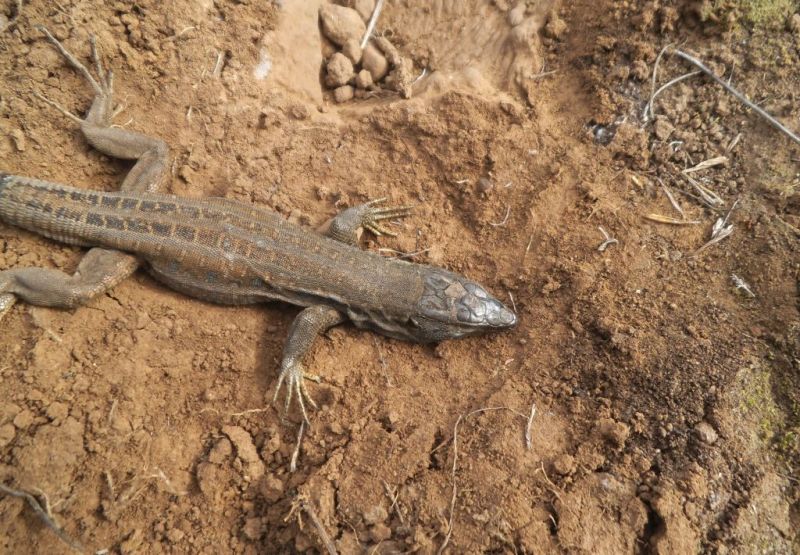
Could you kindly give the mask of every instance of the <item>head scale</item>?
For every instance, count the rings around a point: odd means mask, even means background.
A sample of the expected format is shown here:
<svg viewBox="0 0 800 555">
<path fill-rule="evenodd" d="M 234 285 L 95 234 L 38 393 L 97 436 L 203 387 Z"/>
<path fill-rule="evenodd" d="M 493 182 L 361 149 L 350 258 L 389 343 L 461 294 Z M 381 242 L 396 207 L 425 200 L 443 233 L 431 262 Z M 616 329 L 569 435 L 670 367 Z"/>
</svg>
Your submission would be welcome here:
<svg viewBox="0 0 800 555">
<path fill-rule="evenodd" d="M 459 275 L 442 270 L 432 268 L 423 276 L 424 284 L 424 291 L 417 304 L 417 315 L 415 319 L 422 332 L 429 334 L 428 340 L 437 341 L 441 339 L 473 335 L 494 329 L 504 329 L 516 325 L 516 315 L 496 299 L 491 296 L 479 285 Z"/>
</svg>

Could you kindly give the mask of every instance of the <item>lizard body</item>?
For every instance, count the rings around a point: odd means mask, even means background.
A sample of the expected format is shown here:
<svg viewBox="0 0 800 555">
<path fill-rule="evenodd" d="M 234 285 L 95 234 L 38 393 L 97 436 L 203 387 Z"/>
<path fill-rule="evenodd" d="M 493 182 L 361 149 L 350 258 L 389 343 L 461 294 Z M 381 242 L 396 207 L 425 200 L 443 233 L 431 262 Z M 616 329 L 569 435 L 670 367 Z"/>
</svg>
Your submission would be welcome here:
<svg viewBox="0 0 800 555">
<path fill-rule="evenodd" d="M 223 304 L 247 304 L 277 300 L 305 307 L 293 324 L 284 351 L 278 390 L 285 379 L 288 387 L 287 404 L 296 396 L 306 418 L 304 399 L 313 404 L 305 389 L 301 361 L 319 333 L 345 320 L 399 339 L 421 342 L 439 341 L 514 326 L 517 316 L 476 283 L 447 270 L 385 257 L 357 248 L 359 229 L 366 228 L 378 234 L 387 233 L 380 221 L 409 215 L 409 207 L 381 208 L 373 202 L 351 208 L 335 217 L 324 235 L 286 221 L 274 212 L 233 200 L 218 198 L 187 199 L 158 192 L 167 164 L 167 147 L 162 141 L 109 125 L 113 109 L 111 72 L 104 72 L 92 42 L 99 82 L 46 30 L 42 29 L 57 49 L 92 85 L 97 95 L 85 119 L 69 115 L 80 123 L 82 132 L 94 147 L 114 157 L 138 160 L 116 193 L 91 191 L 0 172 L 0 220 L 65 243 L 91 247 L 73 277 L 54 270 L 27 268 L 0 271 L 0 318 L 19 297 L 36 305 L 64 307 L 78 306 L 114 286 L 141 265 L 166 286 L 194 297 Z"/>
</svg>

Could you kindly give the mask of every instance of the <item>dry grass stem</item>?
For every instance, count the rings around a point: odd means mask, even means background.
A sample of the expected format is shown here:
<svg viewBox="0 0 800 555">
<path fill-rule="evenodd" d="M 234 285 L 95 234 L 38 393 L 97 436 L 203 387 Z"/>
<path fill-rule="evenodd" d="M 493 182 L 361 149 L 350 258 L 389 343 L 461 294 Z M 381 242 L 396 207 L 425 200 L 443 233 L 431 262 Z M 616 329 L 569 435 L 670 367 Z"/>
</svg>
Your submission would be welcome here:
<svg viewBox="0 0 800 555">
<path fill-rule="evenodd" d="M 738 144 L 743 136 L 743 134 L 742 133 L 738 133 L 731 141 L 726 147 L 725 151 L 726 153 L 730 153 Z"/>
<path fill-rule="evenodd" d="M 306 499 L 304 495 L 300 495 L 293 500 L 290 510 L 284 521 L 288 522 L 293 516 L 297 518 L 299 527 L 302 529 L 302 521 L 299 510 L 306 512 L 311 520 L 318 535 L 326 550 L 329 555 L 338 555 L 334 544 L 331 540 L 322 523 L 316 513 L 311 503 Z"/>
<path fill-rule="evenodd" d="M 616 244 L 620 242 L 615 238 L 611 237 L 602 226 L 598 226 L 598 230 L 600 231 L 604 238 L 604 242 L 598 247 L 598 251 L 602 252 L 606 250 L 609 245 Z"/>
<path fill-rule="evenodd" d="M 673 195 L 670 189 L 659 179 L 658 180 L 661 185 L 662 189 L 673 207 L 677 212 L 681 215 L 682 219 L 686 219 L 686 215 L 682 208 Z"/>
<path fill-rule="evenodd" d="M 702 222 L 695 220 L 691 220 L 679 219 L 671 217 L 658 214 L 651 213 L 644 216 L 647 219 L 659 223 L 674 225 L 697 225 Z"/>
<path fill-rule="evenodd" d="M 362 49 L 366 47 L 367 43 L 373 32 L 375 27 L 384 3 L 384 0 L 378 0 L 375 5 L 375 7 L 360 45 Z"/>
<path fill-rule="evenodd" d="M 648 114 L 649 108 L 652 104 L 653 98 L 655 96 L 657 80 L 657 74 L 660 62 L 664 54 L 668 48 L 672 47 L 675 43 L 670 43 L 662 48 L 657 57 L 654 64 L 651 81 L 651 96 L 647 104 L 643 113 L 642 118 L 645 122 L 649 121 Z"/>
<path fill-rule="evenodd" d="M 297 462 L 304 433 L 305 429 L 305 420 L 302 420 L 298 431 L 297 442 L 290 461 L 290 472 L 295 473 L 297 466 Z"/>
<path fill-rule="evenodd" d="M 411 258 L 425 253 L 431 250 L 432 246 L 427 248 L 423 249 L 409 253 L 389 248 L 379 248 L 378 251 L 381 252 L 385 252 L 398 255 L 397 257 L 401 259 L 407 258 Z"/>
<path fill-rule="evenodd" d="M 728 158 L 725 156 L 719 156 L 701 162 L 690 168 L 683 170 L 684 174 L 692 173 L 720 165 L 724 165 L 728 162 Z"/>
<path fill-rule="evenodd" d="M 751 298 L 755 298 L 756 296 L 752 290 L 747 282 L 742 278 L 735 274 L 731 274 L 731 279 L 736 289 L 741 291 L 747 296 Z"/>
<path fill-rule="evenodd" d="M 715 193 L 703 185 L 686 173 L 682 174 L 696 190 L 704 202 L 713 207 L 719 207 L 724 205 L 724 200 Z"/>
<path fill-rule="evenodd" d="M 670 87 L 682 81 L 701 74 L 701 71 L 694 71 L 675 78 L 659 88 L 652 96 L 645 108 L 643 118 L 646 122 L 656 118 L 653 108 L 653 103 L 658 95 Z M 648 111 L 650 115 L 648 116 Z"/>
<path fill-rule="evenodd" d="M 472 415 L 491 411 L 498 411 L 503 410 L 508 411 L 523 418 L 528 422 L 529 416 L 509 407 L 499 407 L 488 407 L 474 410 L 465 414 L 459 415 L 454 426 L 453 433 L 453 462 L 451 474 L 452 484 L 452 493 L 450 505 L 448 524 L 448 531 L 442 544 L 437 551 L 437 555 L 441 555 L 448 544 L 452 535 L 453 529 L 453 524 L 457 494 L 456 473 L 457 469 L 458 449 L 458 427 L 462 420 L 467 418 Z"/>
<path fill-rule="evenodd" d="M 727 91 L 739 100 L 743 104 L 754 111 L 774 127 L 789 137 L 795 143 L 800 144 L 800 137 L 786 127 L 767 112 L 749 100 L 746 96 L 719 77 L 699 60 L 685 52 L 675 48 L 674 54 L 695 66 L 723 87 Z"/>
<path fill-rule="evenodd" d="M 694 253 L 696 254 L 713 245 L 723 240 L 732 234 L 734 228 L 733 224 L 728 224 L 728 221 L 732 213 L 740 201 L 737 199 L 732 206 L 724 218 L 718 218 L 712 228 L 712 232 L 709 240 Z"/>
<path fill-rule="evenodd" d="M 40 492 L 40 494 L 45 500 L 46 511 L 33 494 L 27 491 L 11 488 L 0 483 L 0 492 L 11 496 L 25 499 L 29 505 L 40 519 L 56 534 L 61 541 L 75 551 L 81 553 L 85 552 L 85 548 L 80 543 L 73 539 L 56 523 L 49 510 L 49 502 L 44 494 Z"/>
<path fill-rule="evenodd" d="M 401 524 L 405 525 L 405 519 L 398 503 L 399 493 L 399 488 L 391 489 L 389 485 L 384 479 L 383 483 L 386 494 L 389 498 L 391 502 L 390 511 L 394 510 L 400 520 Z"/>
<path fill-rule="evenodd" d="M 501 222 L 494 223 L 489 221 L 489 225 L 496 227 L 500 227 L 505 225 L 509 219 L 511 207 L 507 206 L 506 214 Z"/>
<path fill-rule="evenodd" d="M 537 409 L 536 405 L 534 402 L 531 407 L 530 415 L 528 419 L 526 427 L 525 436 L 526 447 L 529 451 L 532 447 L 532 426 L 533 422 Z"/>
</svg>

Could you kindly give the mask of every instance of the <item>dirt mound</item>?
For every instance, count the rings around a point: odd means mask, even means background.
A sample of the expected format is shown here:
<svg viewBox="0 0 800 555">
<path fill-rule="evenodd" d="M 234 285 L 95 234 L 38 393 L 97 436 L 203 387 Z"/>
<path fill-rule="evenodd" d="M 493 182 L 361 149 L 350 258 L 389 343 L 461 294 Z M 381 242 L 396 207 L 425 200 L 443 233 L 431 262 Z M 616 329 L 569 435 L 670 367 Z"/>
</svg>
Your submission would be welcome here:
<svg viewBox="0 0 800 555">
<path fill-rule="evenodd" d="M 299 417 L 269 406 L 282 346 L 296 309 L 284 305 L 228 309 L 181 297 L 140 273 L 87 306 L 68 312 L 19 305 L 3 320 L 0 338 L 0 480 L 37 496 L 69 536 L 88 548 L 121 552 L 313 552 L 323 550 L 321 527 L 341 553 L 435 552 L 445 543 L 455 552 L 792 552 L 799 548 L 800 373 L 798 149 L 705 78 L 688 79 L 662 92 L 645 122 L 652 71 L 662 46 L 678 41 L 797 131 L 800 37 L 792 23 L 761 29 L 731 12 L 699 13 L 694 3 L 500 1 L 386 2 L 374 36 L 388 38 L 413 67 L 412 96 L 367 94 L 337 105 L 324 91 L 328 56 L 320 34 L 319 2 L 178 2 L 23 3 L 21 17 L 0 33 L 0 170 L 95 189 L 114 190 L 129 166 L 93 152 L 70 122 L 35 97 L 36 91 L 81 114 L 92 94 L 33 27 L 41 22 L 84 60 L 92 32 L 117 77 L 122 125 L 162 138 L 172 147 L 171 192 L 186 196 L 221 196 L 254 202 L 312 228 L 345 207 L 382 196 L 416 209 L 398 229 L 399 238 L 366 239 L 365 248 L 453 269 L 484 283 L 518 311 L 520 325 L 509 333 L 420 347 L 342 326 L 331 331 L 307 362 L 323 383 L 309 387 L 319 406 L 296 454 Z M 21 498 L 0 495 L 0 551 L 18 553 L 68 550 Z M 4 226 L 0 235 L 0 268 L 38 265 L 73 270 L 83 252 Z M 722 202 L 708 207 L 683 170 L 724 155 L 725 163 L 688 174 Z M 667 54 L 659 62 L 658 85 L 692 70 Z M 732 235 L 699 252 L 735 202 Z M 683 222 L 676 226 L 645 218 L 653 214 Z"/>
</svg>

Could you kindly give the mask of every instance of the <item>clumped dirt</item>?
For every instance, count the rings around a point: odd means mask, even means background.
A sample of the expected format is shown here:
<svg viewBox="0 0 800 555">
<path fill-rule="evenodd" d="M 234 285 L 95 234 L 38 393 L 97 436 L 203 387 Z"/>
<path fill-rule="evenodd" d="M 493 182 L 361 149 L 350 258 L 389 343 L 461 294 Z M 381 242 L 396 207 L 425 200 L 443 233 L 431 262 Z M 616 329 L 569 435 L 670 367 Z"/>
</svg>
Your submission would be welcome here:
<svg viewBox="0 0 800 555">
<path fill-rule="evenodd" d="M 800 150 L 702 76 L 683 81 L 657 97 L 654 121 L 642 121 L 656 55 L 665 44 L 678 42 L 795 130 L 800 130 L 800 32 L 796 15 L 777 27 L 754 28 L 731 12 L 708 19 L 695 2 L 388 1 L 375 32 L 392 40 L 416 77 L 410 98 L 385 93 L 336 104 L 325 89 L 325 56 L 318 23 L 319 2 L 146 1 L 129 2 L 24 2 L 18 19 L 14 2 L 4 2 L 0 36 L 0 156 L 3 170 L 94 189 L 115 190 L 129 166 L 93 152 L 73 124 L 35 97 L 36 91 L 81 114 L 92 93 L 33 27 L 42 23 L 84 60 L 91 32 L 116 72 L 121 124 L 171 144 L 170 191 L 185 196 L 219 195 L 270 207 L 291 220 L 314 227 L 344 207 L 382 196 L 417 207 L 396 238 L 366 238 L 364 248 L 416 253 L 412 259 L 465 272 L 517 307 L 520 325 L 511 332 L 430 346 L 409 345 L 341 325 L 319 342 L 307 364 L 323 381 L 310 387 L 319 404 L 291 472 L 299 419 L 293 411 L 285 422 L 269 402 L 284 338 L 297 309 L 282 305 L 228 309 L 181 297 L 140 273 L 85 307 L 64 311 L 18 305 L 5 319 L 0 337 L 0 480 L 48 500 L 54 520 L 87 549 L 119 552 L 312 552 L 324 550 L 311 511 L 341 553 L 435 553 L 449 535 L 448 552 L 789 553 L 800 551 L 800 305 Z M 0 497 L 0 551 L 11 553 L 69 552 L 21 498 Z M 0 267 L 76 268 L 82 252 L 2 225 Z M 702 205 L 681 170 L 721 155 L 726 163 L 691 174 L 724 201 L 715 209 Z M 663 182 L 695 225 L 667 225 L 644 219 L 649 214 L 681 218 L 664 193 Z M 698 252 L 736 199 L 731 236 Z M 659 65 L 659 84 L 692 70 L 667 54 Z M 602 228 L 618 242 L 601 251 Z M 754 297 L 735 287 L 733 274 L 747 283 Z M 527 417 L 536 406 L 526 448 Z"/>
</svg>

